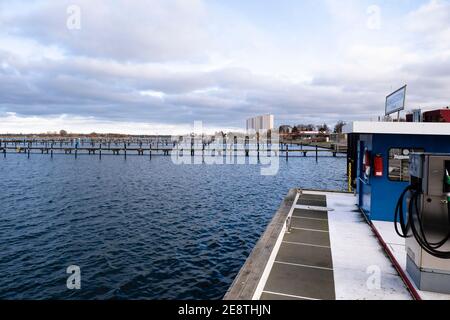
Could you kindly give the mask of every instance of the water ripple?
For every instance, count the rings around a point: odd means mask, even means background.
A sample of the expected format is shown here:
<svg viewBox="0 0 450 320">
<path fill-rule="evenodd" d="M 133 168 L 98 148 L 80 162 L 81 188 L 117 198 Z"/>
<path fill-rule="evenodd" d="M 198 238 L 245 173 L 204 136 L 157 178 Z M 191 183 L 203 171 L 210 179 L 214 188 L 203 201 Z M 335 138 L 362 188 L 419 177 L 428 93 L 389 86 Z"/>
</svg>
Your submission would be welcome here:
<svg viewBox="0 0 450 320">
<path fill-rule="evenodd" d="M 279 175 L 271 177 L 260 176 L 259 166 L 174 166 L 168 158 L 130 157 L 125 161 L 116 157 L 105 157 L 101 160 L 86 156 L 75 159 L 63 156 L 55 156 L 52 161 L 47 155 L 35 155 L 29 160 L 19 155 L 10 155 L 5 159 L 0 159 L 1 194 L 0 219 L 0 298 L 7 299 L 221 299 L 287 192 L 292 187 L 343 189 L 345 185 L 345 159 L 321 158 L 317 165 L 313 159 L 290 159 L 288 163 L 281 161 Z M 72 264 L 81 266 L 82 290 L 72 291 L 66 288 L 66 267 Z"/>
</svg>

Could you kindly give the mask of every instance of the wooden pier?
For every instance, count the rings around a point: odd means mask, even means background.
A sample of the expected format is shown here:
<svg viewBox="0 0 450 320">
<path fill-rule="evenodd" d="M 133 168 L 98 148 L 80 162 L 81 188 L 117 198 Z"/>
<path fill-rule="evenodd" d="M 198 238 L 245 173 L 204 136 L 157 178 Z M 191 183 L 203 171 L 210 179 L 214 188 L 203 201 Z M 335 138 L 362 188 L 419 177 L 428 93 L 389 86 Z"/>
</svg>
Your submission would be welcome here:
<svg viewBox="0 0 450 320">
<path fill-rule="evenodd" d="M 0 147 L 0 152 L 5 153 L 33 153 L 48 154 L 53 153 L 68 154 L 72 154 L 76 153 L 81 154 L 95 155 L 99 153 L 116 155 L 133 154 L 142 156 L 153 152 L 167 156 L 169 156 L 174 149 L 172 148 L 110 148 L 88 147 L 84 148 L 66 147 Z M 311 154 L 316 154 L 322 156 L 331 156 L 335 157 L 346 153 L 322 149 L 312 150 L 303 150 L 282 149 L 273 152 L 285 157 L 306 157 Z M 229 153 L 242 152 L 249 156 L 250 152 L 264 154 L 272 151 L 268 149 L 260 149 L 259 151 L 255 149 L 231 149 L 227 148 L 222 152 Z M 221 150 L 196 148 L 194 149 L 181 149 L 181 151 L 187 151 L 192 156 L 204 153 L 205 151 L 212 152 L 217 151 L 219 155 L 224 155 L 219 151 Z"/>
<path fill-rule="evenodd" d="M 281 143 L 274 148 L 272 145 L 260 143 L 255 145 L 244 144 L 240 145 L 236 144 L 226 144 L 220 145 L 208 143 L 185 145 L 180 146 L 176 141 L 128 140 L 91 140 L 85 141 L 78 139 L 55 140 L 41 139 L 11 139 L 9 140 L 0 140 L 0 151 L 5 158 L 8 153 L 23 153 L 28 155 L 29 158 L 31 154 L 44 154 L 52 156 L 56 154 L 74 155 L 76 157 L 79 155 L 96 155 L 101 158 L 104 155 L 122 156 L 127 157 L 127 155 L 146 156 L 169 156 L 174 152 L 180 152 L 180 155 L 193 156 L 205 155 L 214 156 L 242 156 L 246 157 L 257 156 L 273 156 L 284 157 L 287 161 L 289 158 L 314 156 L 316 160 L 320 157 L 335 157 L 346 155 L 346 150 L 332 149 L 328 149 L 315 145 L 316 146 L 298 144 L 294 145 L 285 144 Z"/>
</svg>

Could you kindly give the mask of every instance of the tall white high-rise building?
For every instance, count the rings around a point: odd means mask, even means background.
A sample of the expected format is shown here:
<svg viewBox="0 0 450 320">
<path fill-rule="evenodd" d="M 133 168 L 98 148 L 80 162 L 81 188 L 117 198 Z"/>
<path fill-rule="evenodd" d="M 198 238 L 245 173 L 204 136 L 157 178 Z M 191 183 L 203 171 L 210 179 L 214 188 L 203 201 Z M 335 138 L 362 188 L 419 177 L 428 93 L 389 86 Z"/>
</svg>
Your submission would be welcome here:
<svg viewBox="0 0 450 320">
<path fill-rule="evenodd" d="M 267 115 L 263 115 L 247 119 L 246 123 L 246 127 L 248 133 L 250 131 L 261 132 L 266 132 L 269 130 L 273 130 L 274 126 L 274 115 L 268 114 Z"/>
</svg>

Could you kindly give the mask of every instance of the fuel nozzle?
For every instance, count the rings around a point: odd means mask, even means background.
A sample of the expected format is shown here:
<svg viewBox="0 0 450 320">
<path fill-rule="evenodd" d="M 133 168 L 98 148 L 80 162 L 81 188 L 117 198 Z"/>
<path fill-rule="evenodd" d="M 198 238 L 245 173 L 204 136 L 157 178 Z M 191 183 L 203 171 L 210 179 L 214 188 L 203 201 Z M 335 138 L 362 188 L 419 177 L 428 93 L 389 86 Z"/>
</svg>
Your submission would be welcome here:
<svg viewBox="0 0 450 320">
<path fill-rule="evenodd" d="M 450 161 L 446 161 L 445 163 L 445 167 L 444 186 L 444 193 L 446 194 L 447 198 L 447 202 L 450 203 Z"/>
<path fill-rule="evenodd" d="M 445 190 L 447 197 L 447 201 L 449 201 L 450 203 L 450 176 L 449 171 L 450 170 L 446 169 L 445 178 L 444 177 Z"/>
</svg>

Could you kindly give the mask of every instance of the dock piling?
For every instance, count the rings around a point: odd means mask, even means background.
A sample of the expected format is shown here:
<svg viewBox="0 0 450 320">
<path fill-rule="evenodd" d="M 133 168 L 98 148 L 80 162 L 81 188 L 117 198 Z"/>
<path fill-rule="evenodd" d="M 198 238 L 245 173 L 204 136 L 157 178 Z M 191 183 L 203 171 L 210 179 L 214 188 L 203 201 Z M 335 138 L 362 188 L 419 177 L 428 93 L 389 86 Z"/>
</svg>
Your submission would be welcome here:
<svg viewBox="0 0 450 320">
<path fill-rule="evenodd" d="M 124 152 L 124 157 L 128 158 L 128 150 L 132 155 L 136 154 L 142 156 L 148 151 L 148 155 L 151 160 L 152 154 L 156 149 L 157 155 L 168 156 L 176 149 L 168 146 L 172 144 L 165 141 L 158 143 L 158 147 L 154 149 L 153 146 L 157 145 L 156 140 L 145 139 L 141 141 L 137 140 L 109 139 L 101 140 L 63 139 L 65 140 L 53 139 L 10 139 L 6 140 L 0 136 L 0 156 L 6 157 L 5 153 L 10 151 L 18 153 L 26 153 L 29 158 L 32 153 L 50 154 L 50 158 L 53 158 L 55 152 L 65 154 L 75 154 L 75 158 L 78 158 L 78 153 L 83 154 L 96 155 L 98 150 L 100 160 L 104 154 L 121 155 L 120 152 Z M 290 144 L 292 143 L 281 142 L 279 150 L 274 150 L 272 144 L 261 141 L 261 140 L 251 145 L 247 139 L 242 145 L 232 142 L 228 144 L 223 143 L 221 147 L 217 148 L 213 148 L 208 141 L 204 141 L 197 144 L 191 140 L 190 152 L 192 157 L 202 154 L 202 158 L 209 154 L 212 156 L 224 156 L 227 160 L 229 155 L 232 160 L 233 154 L 238 157 L 241 156 L 247 158 L 255 156 L 261 157 L 261 153 L 265 156 L 276 156 L 280 158 L 284 157 L 287 162 L 289 158 L 314 156 L 317 162 L 319 157 L 332 157 L 336 158 L 348 151 L 335 144 L 330 148 L 321 147 L 321 144 L 312 144 L 307 148 L 307 143 Z M 84 148 L 80 146 L 84 140 Z"/>
</svg>

